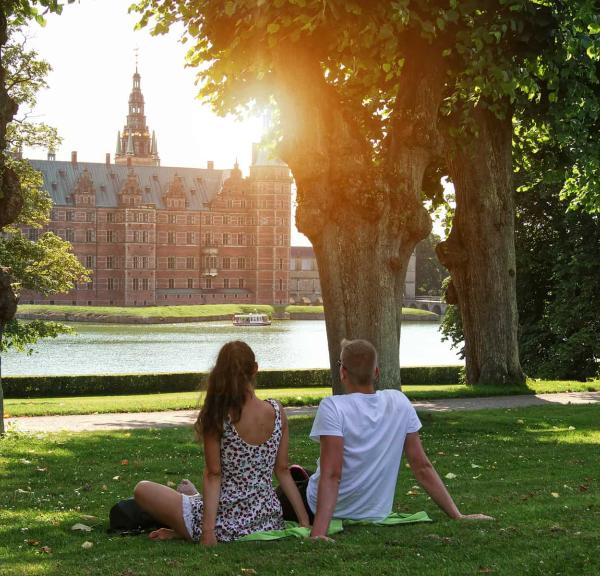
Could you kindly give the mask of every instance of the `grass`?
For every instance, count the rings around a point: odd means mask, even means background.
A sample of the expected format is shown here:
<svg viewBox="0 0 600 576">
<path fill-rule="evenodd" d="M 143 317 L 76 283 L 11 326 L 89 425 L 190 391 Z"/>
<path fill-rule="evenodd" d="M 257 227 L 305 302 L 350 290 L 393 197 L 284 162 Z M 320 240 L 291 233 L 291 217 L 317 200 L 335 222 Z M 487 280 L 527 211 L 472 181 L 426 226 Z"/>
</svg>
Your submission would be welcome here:
<svg viewBox="0 0 600 576">
<path fill-rule="evenodd" d="M 194 409 L 198 407 L 201 395 L 197 392 L 170 393 L 130 395 L 16 399 L 5 399 L 5 415 L 13 416 L 61 415 L 124 412 L 137 412 Z M 593 382 L 555 381 L 530 381 L 528 388 L 494 387 L 471 387 L 463 385 L 409 385 L 402 387 L 408 397 L 415 400 L 520 394 L 567 392 L 600 391 L 600 380 Z M 258 395 L 262 398 L 276 398 L 287 406 L 316 405 L 324 397 L 331 393 L 330 388 L 311 387 L 307 388 L 272 389 L 258 389 Z"/>
<path fill-rule="evenodd" d="M 390 574 L 453 575 L 478 574 L 590 576 L 600 573 L 600 556 L 596 553 L 600 535 L 600 462 L 598 458 L 600 406 L 569 406 L 423 415 L 423 443 L 441 475 L 455 474 L 446 482 L 463 512 L 483 512 L 495 516 L 495 523 L 461 523 L 447 519 L 415 484 L 408 470 L 403 465 L 394 501 L 396 511 L 427 510 L 435 523 L 388 527 L 352 527 L 336 537 L 336 545 L 294 540 L 266 543 L 234 543 L 206 549 L 179 541 L 155 543 L 142 536 L 126 538 L 105 534 L 108 509 L 119 499 L 129 496 L 140 478 L 174 483 L 184 476 L 200 483 L 202 457 L 189 429 L 169 429 L 106 433 L 55 434 L 35 436 L 8 435 L 0 444 L 0 575 L 5 576 L 112 576 L 291 575 L 303 574 L 368 576 Z M 308 417 L 291 419 L 291 460 L 312 468 L 318 455 L 318 446 L 306 439 L 312 422 Z M 91 533 L 72 532 L 70 527 L 79 521 L 94 527 Z M 94 543 L 88 550 L 81 547 L 85 540 Z"/>
<path fill-rule="evenodd" d="M 163 306 L 129 307 L 116 307 L 61 305 L 23 305 L 18 306 L 18 312 L 22 314 L 56 315 L 71 314 L 75 319 L 78 315 L 82 317 L 99 316 L 126 316 L 134 318 L 164 318 L 207 317 L 229 315 L 256 311 L 271 314 L 278 312 L 298 313 L 319 315 L 323 313 L 323 306 L 300 306 L 294 305 L 284 306 L 232 304 L 222 304 Z M 403 308 L 401 313 L 416 316 L 438 316 L 432 312 L 411 308 Z"/>
</svg>

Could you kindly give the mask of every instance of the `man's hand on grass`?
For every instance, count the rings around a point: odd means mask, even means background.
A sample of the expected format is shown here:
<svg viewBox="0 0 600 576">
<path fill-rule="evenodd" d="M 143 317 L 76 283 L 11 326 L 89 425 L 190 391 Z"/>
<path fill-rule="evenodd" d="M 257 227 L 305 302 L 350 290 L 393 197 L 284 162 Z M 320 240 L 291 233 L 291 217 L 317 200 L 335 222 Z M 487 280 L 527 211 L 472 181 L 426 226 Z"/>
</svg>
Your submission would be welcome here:
<svg viewBox="0 0 600 576">
<path fill-rule="evenodd" d="M 491 516 L 483 514 L 461 514 L 455 519 L 459 520 L 474 521 L 492 521 L 496 519 Z"/>
</svg>

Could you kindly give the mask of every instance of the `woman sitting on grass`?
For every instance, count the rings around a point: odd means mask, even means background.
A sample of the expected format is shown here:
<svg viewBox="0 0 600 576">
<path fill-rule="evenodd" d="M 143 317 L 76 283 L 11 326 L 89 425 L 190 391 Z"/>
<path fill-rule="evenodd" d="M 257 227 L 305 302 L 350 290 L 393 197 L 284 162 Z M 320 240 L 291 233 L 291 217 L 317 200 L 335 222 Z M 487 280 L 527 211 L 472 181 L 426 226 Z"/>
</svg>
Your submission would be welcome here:
<svg viewBox="0 0 600 576">
<path fill-rule="evenodd" d="M 177 491 L 163 485 L 147 481 L 138 482 L 134 492 L 136 502 L 158 521 L 169 527 L 150 532 L 150 538 L 160 540 L 180 537 L 209 546 L 233 540 L 252 533 L 284 528 L 282 509 L 272 484 L 273 471 L 283 491 L 289 499 L 302 526 L 309 526 L 308 515 L 288 467 L 288 428 L 286 415 L 280 404 L 274 400 L 262 401 L 255 396 L 254 383 L 258 368 L 252 349 L 242 341 L 233 341 L 224 345 L 219 352 L 216 364 L 209 375 L 206 397 L 195 425 L 197 439 L 203 441 L 205 460 L 203 495 L 199 494 L 190 482 L 184 481 Z"/>
</svg>

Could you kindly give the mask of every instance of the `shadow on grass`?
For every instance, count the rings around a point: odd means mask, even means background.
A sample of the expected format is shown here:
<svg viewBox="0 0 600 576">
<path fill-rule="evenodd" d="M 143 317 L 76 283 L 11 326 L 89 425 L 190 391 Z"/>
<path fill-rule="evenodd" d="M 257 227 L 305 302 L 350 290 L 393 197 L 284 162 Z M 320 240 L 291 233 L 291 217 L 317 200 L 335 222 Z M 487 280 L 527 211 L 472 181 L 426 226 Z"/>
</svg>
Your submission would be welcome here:
<svg viewBox="0 0 600 576">
<path fill-rule="evenodd" d="M 598 482 L 600 466 L 597 456 L 600 434 L 598 427 L 599 407 L 581 406 L 422 415 L 424 445 L 463 512 L 490 512 L 498 521 L 490 524 L 466 524 L 446 520 L 414 481 L 409 471 L 403 466 L 397 488 L 396 511 L 427 510 L 438 523 L 388 528 L 354 527 L 338 537 L 336 547 L 325 547 L 299 541 L 264 544 L 240 543 L 207 550 L 182 543 L 151 543 L 145 537 L 123 538 L 105 534 L 107 513 L 114 502 L 130 495 L 137 481 L 144 479 L 176 484 L 183 476 L 200 483 L 203 456 L 189 429 L 136 430 L 128 432 L 7 436 L 0 444 L 0 574 L 96 574 L 101 575 L 240 574 L 242 568 L 261 574 L 307 573 L 332 574 L 388 574 L 403 573 L 460 574 L 484 572 L 535 574 L 593 574 L 599 561 L 592 548 L 599 534 Z M 291 421 L 290 460 L 312 467 L 318 455 L 318 446 L 307 439 L 312 419 L 302 417 Z M 78 521 L 95 527 L 88 535 L 69 530 Z M 87 551 L 80 547 L 86 539 L 95 545 Z M 82 520 L 82 515 L 94 515 L 98 520 Z M 52 552 L 46 555 L 41 547 L 48 546 Z"/>
</svg>

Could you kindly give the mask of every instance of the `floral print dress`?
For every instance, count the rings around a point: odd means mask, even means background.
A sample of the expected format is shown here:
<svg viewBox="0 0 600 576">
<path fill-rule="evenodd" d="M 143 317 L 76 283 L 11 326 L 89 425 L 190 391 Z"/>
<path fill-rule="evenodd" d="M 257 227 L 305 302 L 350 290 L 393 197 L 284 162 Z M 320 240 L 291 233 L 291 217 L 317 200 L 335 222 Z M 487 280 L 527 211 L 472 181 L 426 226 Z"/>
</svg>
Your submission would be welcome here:
<svg viewBox="0 0 600 576">
<path fill-rule="evenodd" d="M 228 542 L 249 534 L 261 531 L 284 529 L 284 524 L 281 506 L 272 484 L 273 471 L 282 433 L 280 406 L 275 400 L 268 399 L 275 411 L 275 423 L 271 437 L 265 442 L 259 445 L 248 444 L 238 434 L 229 417 L 225 423 L 220 447 L 221 465 L 221 488 L 215 528 L 216 539 L 221 542 Z M 202 496 L 198 494 L 193 496 L 182 495 L 183 518 L 190 537 L 195 541 L 199 541 L 202 530 L 203 504 Z"/>
</svg>

